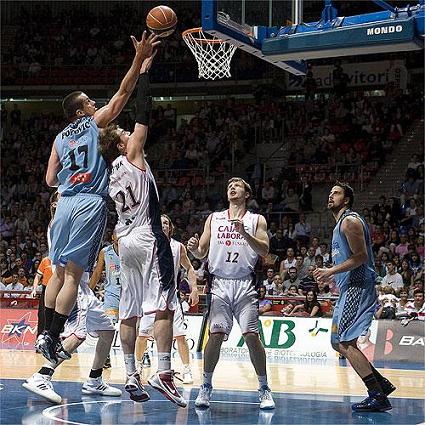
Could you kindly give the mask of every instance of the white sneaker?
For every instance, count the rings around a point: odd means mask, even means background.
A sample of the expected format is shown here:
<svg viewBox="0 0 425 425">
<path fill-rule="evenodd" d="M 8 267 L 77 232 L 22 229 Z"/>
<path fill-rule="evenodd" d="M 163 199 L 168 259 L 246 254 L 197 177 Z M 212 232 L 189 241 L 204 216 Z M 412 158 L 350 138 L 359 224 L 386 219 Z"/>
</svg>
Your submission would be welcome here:
<svg viewBox="0 0 425 425">
<path fill-rule="evenodd" d="M 183 372 L 183 384 L 193 384 L 193 378 L 192 373 L 190 369 L 191 368 L 185 368 Z"/>
<path fill-rule="evenodd" d="M 204 384 L 200 387 L 198 395 L 195 401 L 195 407 L 202 408 L 209 408 L 210 406 L 210 400 L 213 388 L 210 384 Z"/>
<path fill-rule="evenodd" d="M 43 375 L 39 373 L 34 373 L 31 377 L 26 380 L 22 385 L 23 387 L 31 392 L 40 396 L 53 403 L 61 404 L 63 398 L 55 392 L 51 381 L 51 377 L 47 375 Z"/>
<path fill-rule="evenodd" d="M 168 370 L 166 371 L 158 371 L 148 379 L 148 383 L 154 388 L 160 392 L 168 399 L 179 406 L 184 408 L 187 406 L 187 402 L 184 398 L 178 391 L 175 385 L 174 380 L 175 372 L 172 370 Z"/>
<path fill-rule="evenodd" d="M 264 385 L 259 389 L 259 393 L 260 409 L 267 410 L 274 409 L 275 407 L 275 402 L 274 402 L 270 388 L 268 386 Z"/>
<path fill-rule="evenodd" d="M 118 388 L 112 387 L 103 381 L 102 376 L 96 378 L 90 378 L 83 384 L 82 389 L 82 393 L 88 395 L 98 395 L 115 397 L 119 397 L 122 395 L 122 391 Z"/>
<path fill-rule="evenodd" d="M 127 380 L 124 388 L 130 395 L 130 399 L 136 402 L 144 402 L 149 400 L 150 398 L 149 394 L 147 393 L 142 384 L 140 379 L 140 375 L 137 372 L 132 375 L 127 377 Z"/>
</svg>

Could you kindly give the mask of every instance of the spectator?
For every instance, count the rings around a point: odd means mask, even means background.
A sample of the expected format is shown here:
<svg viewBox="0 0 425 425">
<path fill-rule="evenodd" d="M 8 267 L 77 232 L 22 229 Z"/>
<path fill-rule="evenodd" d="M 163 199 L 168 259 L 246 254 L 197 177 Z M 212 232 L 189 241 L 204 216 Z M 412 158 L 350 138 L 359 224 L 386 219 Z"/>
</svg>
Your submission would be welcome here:
<svg viewBox="0 0 425 425">
<path fill-rule="evenodd" d="M 317 283 L 317 297 L 322 299 L 325 298 L 331 298 L 332 296 L 332 294 L 329 289 L 329 286 L 327 285 L 322 281 L 318 282 Z"/>
<path fill-rule="evenodd" d="M 23 291 L 24 289 L 23 285 L 19 282 L 19 277 L 17 273 L 13 273 L 12 277 L 12 281 L 10 284 L 6 285 L 6 291 Z M 11 293 L 13 294 L 7 294 L 7 293 L 3 296 L 6 298 L 18 298 L 22 296 L 21 294 Z"/>
<path fill-rule="evenodd" d="M 402 288 L 399 292 L 399 299 L 396 304 L 396 317 L 406 316 L 407 315 L 406 306 L 408 303 L 408 290 L 404 288 Z"/>
<path fill-rule="evenodd" d="M 382 279 L 381 285 L 382 289 L 388 286 L 392 287 L 394 291 L 398 291 L 400 289 L 404 286 L 402 276 L 396 271 L 396 267 L 393 261 L 388 261 L 386 264 L 387 272 L 386 276 Z"/>
<path fill-rule="evenodd" d="M 266 294 L 266 289 L 264 285 L 263 285 L 258 288 L 258 296 L 259 304 L 258 309 L 259 315 L 263 315 L 268 312 L 270 312 L 272 308 L 272 304 L 271 300 L 265 298 Z"/>
<path fill-rule="evenodd" d="M 299 295 L 303 295 L 303 296 L 307 294 L 307 292 L 313 290 L 315 293 L 317 290 L 317 284 L 315 279 L 313 275 L 314 270 L 315 270 L 314 266 L 309 266 L 308 268 L 307 275 L 301 281 L 298 287 L 298 291 Z"/>
<path fill-rule="evenodd" d="M 307 277 L 308 268 L 304 263 L 304 257 L 300 254 L 299 253 L 296 257 L 296 263 L 297 275 L 300 280 L 302 280 L 306 275 Z"/>
<path fill-rule="evenodd" d="M 414 274 L 411 268 L 410 267 L 409 262 L 407 259 L 403 259 L 401 265 L 401 269 L 400 273 L 402 277 L 404 286 L 407 287 L 411 286 L 413 283 L 414 278 Z"/>
<path fill-rule="evenodd" d="M 317 299 L 317 295 L 315 291 L 309 290 L 306 295 L 304 303 L 296 306 L 293 309 L 287 316 L 297 316 L 297 315 L 313 317 L 321 317 L 322 313 L 320 304 Z"/>
<path fill-rule="evenodd" d="M 320 249 L 320 255 L 321 255 L 323 259 L 323 263 L 326 265 L 329 264 L 330 259 L 330 255 L 328 251 L 328 244 L 324 242 L 322 242 L 319 247 Z"/>
<path fill-rule="evenodd" d="M 18 270 L 18 280 L 23 286 L 25 289 L 28 285 L 28 279 L 26 275 L 25 270 L 23 267 L 20 267 Z"/>
<path fill-rule="evenodd" d="M 283 259 L 285 254 L 288 247 L 287 242 L 283 237 L 283 231 L 280 229 L 278 229 L 275 234 L 270 240 L 270 252 L 278 256 L 281 260 Z"/>
<path fill-rule="evenodd" d="M 409 265 L 411 269 L 415 276 L 423 269 L 423 266 L 420 258 L 417 252 L 413 252 L 410 257 Z"/>
<path fill-rule="evenodd" d="M 273 268 L 268 268 L 267 271 L 267 275 L 266 273 L 267 278 L 265 280 L 264 279 L 262 284 L 266 287 L 266 293 L 270 293 L 270 290 L 272 290 L 273 286 L 275 272 L 274 272 Z"/>
<path fill-rule="evenodd" d="M 375 269 L 377 277 L 376 278 L 376 283 L 381 283 L 383 278 L 387 273 L 387 270 L 380 257 L 379 254 L 375 261 Z"/>
<path fill-rule="evenodd" d="M 405 308 L 407 312 L 410 317 L 414 317 L 416 316 L 418 320 L 424 321 L 425 319 L 425 310 L 424 297 L 424 293 L 423 289 L 418 289 L 416 290 L 415 290 L 413 295 L 414 297 L 414 301 L 412 302 L 407 303 Z"/>
<path fill-rule="evenodd" d="M 283 285 L 285 290 L 289 290 L 290 286 L 296 285 L 298 290 L 298 285 L 300 284 L 300 280 L 298 277 L 297 272 L 297 268 L 295 267 L 290 267 L 288 272 L 287 275 L 287 279 L 283 281 Z"/>
<path fill-rule="evenodd" d="M 312 246 L 311 245 L 308 249 L 306 258 L 304 258 L 304 263 L 307 267 L 311 266 L 315 266 L 317 264 L 315 263 L 316 249 Z"/>
<path fill-rule="evenodd" d="M 286 279 L 286 275 L 290 267 L 296 267 L 296 260 L 294 250 L 293 248 L 288 248 L 286 251 L 286 259 L 282 260 L 280 264 L 279 272 L 281 276 L 284 281 Z"/>
<path fill-rule="evenodd" d="M 1 282 L 2 284 L 6 286 L 12 282 L 12 274 L 8 267 L 7 262 L 4 258 L 0 262 Z"/>
<path fill-rule="evenodd" d="M 324 264 L 323 258 L 320 254 L 315 256 L 315 266 L 318 268 L 323 268 Z"/>
<path fill-rule="evenodd" d="M 282 279 L 279 274 L 276 274 L 273 279 L 273 286 L 269 292 L 269 295 L 278 296 L 283 296 L 284 294 L 284 288 Z"/>
<path fill-rule="evenodd" d="M 300 242 L 302 245 L 306 245 L 308 246 L 310 240 L 311 230 L 311 226 L 306 220 L 305 214 L 300 214 L 299 221 L 295 226 L 296 237 Z"/>
<path fill-rule="evenodd" d="M 387 319 L 391 320 L 396 318 L 396 311 L 397 297 L 394 295 L 395 291 L 391 286 L 383 287 L 383 294 L 378 297 L 380 305 L 378 310 L 375 314 L 376 319 Z"/>
<path fill-rule="evenodd" d="M 298 286 L 294 284 L 290 285 L 286 293 L 284 294 L 288 297 L 295 298 L 299 296 L 298 291 Z"/>
</svg>

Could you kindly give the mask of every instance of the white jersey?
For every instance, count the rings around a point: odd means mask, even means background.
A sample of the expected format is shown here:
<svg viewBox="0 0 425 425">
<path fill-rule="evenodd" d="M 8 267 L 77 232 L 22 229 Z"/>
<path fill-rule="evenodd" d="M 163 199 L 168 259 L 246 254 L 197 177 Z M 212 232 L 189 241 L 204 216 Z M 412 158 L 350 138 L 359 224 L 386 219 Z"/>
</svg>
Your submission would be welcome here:
<svg viewBox="0 0 425 425">
<path fill-rule="evenodd" d="M 235 230 L 233 224 L 230 222 L 229 209 L 221 212 L 213 212 L 211 220 L 211 235 L 208 259 L 209 272 L 214 275 L 219 277 L 232 279 L 245 277 L 254 272 L 255 266 L 258 259 L 258 255 L 248 244 L 242 235 Z M 243 217 L 244 230 L 253 237 L 256 233 L 259 215 L 247 211 Z"/>
<path fill-rule="evenodd" d="M 146 169 L 143 170 L 131 163 L 126 156 L 119 156 L 112 164 L 112 172 L 110 176 L 109 191 L 110 197 L 114 200 L 118 216 L 118 220 L 115 229 L 118 238 L 129 234 L 132 229 L 143 226 L 157 227 L 161 228 L 158 190 L 156 184 L 154 177 L 148 164 L 145 162 Z"/>
<path fill-rule="evenodd" d="M 170 244 L 172 252 L 174 267 L 174 277 L 176 285 L 177 285 L 177 281 L 179 273 L 180 268 L 181 256 L 181 243 L 176 240 L 172 238 L 170 240 Z"/>
</svg>

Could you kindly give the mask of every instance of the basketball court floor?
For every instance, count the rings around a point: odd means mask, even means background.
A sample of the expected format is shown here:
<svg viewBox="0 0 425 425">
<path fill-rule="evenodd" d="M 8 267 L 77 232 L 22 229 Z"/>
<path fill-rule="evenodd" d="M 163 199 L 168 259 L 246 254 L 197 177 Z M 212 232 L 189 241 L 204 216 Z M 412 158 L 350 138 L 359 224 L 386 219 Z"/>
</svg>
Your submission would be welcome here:
<svg viewBox="0 0 425 425">
<path fill-rule="evenodd" d="M 0 350 L 0 407 L 0 424 L 149 424 L 196 424 L 200 425 L 225 424 L 380 424 L 419 424 L 425 422 L 425 375 L 423 364 L 411 365 L 392 363 L 375 365 L 398 387 L 391 397 L 393 410 L 385 413 L 369 413 L 353 414 L 349 405 L 364 398 L 365 393 L 362 383 L 353 370 L 342 361 L 289 359 L 284 363 L 269 363 L 268 368 L 269 379 L 276 403 L 275 411 L 260 411 L 258 405 L 256 377 L 250 362 L 221 359 L 217 368 L 213 382 L 215 388 L 210 410 L 198 410 L 194 406 L 202 370 L 202 360 L 193 359 L 194 385 L 179 385 L 190 404 L 187 409 L 180 409 L 154 390 L 147 387 L 152 399 L 145 403 L 135 403 L 130 400 L 123 389 L 124 366 L 121 355 L 117 353 L 111 356 L 112 368 L 105 371 L 104 378 L 123 390 L 122 398 L 89 397 L 81 394 L 81 385 L 90 370 L 92 354 L 86 353 L 74 354 L 73 358 L 60 366 L 54 377 L 55 390 L 63 397 L 62 405 L 54 405 L 24 390 L 20 384 L 44 363 L 42 356 L 29 351 Z M 152 368 L 145 370 L 143 375 L 145 379 L 156 369 L 153 361 Z M 180 371 L 181 365 L 177 355 L 173 366 Z"/>
</svg>

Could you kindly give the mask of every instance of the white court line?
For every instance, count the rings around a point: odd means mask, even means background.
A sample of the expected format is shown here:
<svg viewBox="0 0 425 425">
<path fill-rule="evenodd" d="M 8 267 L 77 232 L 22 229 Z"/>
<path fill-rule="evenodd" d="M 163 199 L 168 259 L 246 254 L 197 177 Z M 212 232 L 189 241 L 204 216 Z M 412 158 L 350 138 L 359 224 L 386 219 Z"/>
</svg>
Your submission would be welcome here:
<svg viewBox="0 0 425 425">
<path fill-rule="evenodd" d="M 87 404 L 104 403 L 108 403 L 112 400 L 106 401 L 94 401 L 80 402 L 65 404 L 54 406 L 47 408 L 42 411 L 42 415 L 48 419 L 66 424 L 83 425 L 91 425 L 88 423 L 76 422 L 60 418 L 59 418 L 52 413 L 50 413 L 56 409 L 61 409 L 70 406 L 82 405 Z M 259 405 L 259 403 L 252 402 L 234 401 L 219 400 L 215 400 L 210 403 L 219 403 L 251 405 Z M 123 400 L 114 403 L 117 404 L 126 402 L 135 403 L 131 400 Z M 165 399 L 163 400 L 150 400 L 156 402 L 165 402 L 169 403 L 171 402 Z M 188 400 L 188 403 L 196 401 L 194 400 Z"/>
</svg>

